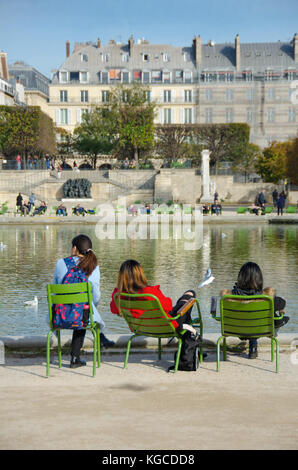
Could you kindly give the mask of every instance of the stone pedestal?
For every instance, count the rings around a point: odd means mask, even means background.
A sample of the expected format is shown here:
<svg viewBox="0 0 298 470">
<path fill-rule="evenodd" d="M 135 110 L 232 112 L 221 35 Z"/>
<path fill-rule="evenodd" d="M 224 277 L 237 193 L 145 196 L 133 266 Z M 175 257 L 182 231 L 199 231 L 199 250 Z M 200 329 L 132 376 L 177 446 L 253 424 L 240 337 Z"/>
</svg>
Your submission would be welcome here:
<svg viewBox="0 0 298 470">
<path fill-rule="evenodd" d="M 211 195 L 210 188 L 210 178 L 209 161 L 210 153 L 212 153 L 208 150 L 204 150 L 201 152 L 202 160 L 201 166 L 202 186 L 202 194 L 200 200 L 201 203 L 212 203 L 213 201 L 213 196 Z"/>
</svg>

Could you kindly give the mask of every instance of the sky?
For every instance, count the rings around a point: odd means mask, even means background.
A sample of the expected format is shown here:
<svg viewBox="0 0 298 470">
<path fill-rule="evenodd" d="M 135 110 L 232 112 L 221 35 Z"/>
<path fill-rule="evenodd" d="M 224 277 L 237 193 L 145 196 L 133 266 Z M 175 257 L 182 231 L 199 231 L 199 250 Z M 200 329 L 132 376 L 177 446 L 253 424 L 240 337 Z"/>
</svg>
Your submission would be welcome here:
<svg viewBox="0 0 298 470">
<path fill-rule="evenodd" d="M 50 79 L 51 71 L 60 67 L 65 59 L 65 43 L 69 39 L 72 51 L 75 42 L 96 42 L 98 37 L 104 45 L 111 39 L 120 42 L 126 43 L 132 34 L 135 40 L 143 37 L 153 44 L 170 44 L 174 46 L 191 46 L 194 35 L 200 35 L 204 44 L 211 40 L 217 43 L 234 42 L 236 34 L 240 34 L 240 42 L 263 42 L 290 41 L 298 30 L 298 0 L 140 0 L 0 0 L 0 50 L 6 51 L 9 65 L 19 59 L 34 67 Z"/>
</svg>

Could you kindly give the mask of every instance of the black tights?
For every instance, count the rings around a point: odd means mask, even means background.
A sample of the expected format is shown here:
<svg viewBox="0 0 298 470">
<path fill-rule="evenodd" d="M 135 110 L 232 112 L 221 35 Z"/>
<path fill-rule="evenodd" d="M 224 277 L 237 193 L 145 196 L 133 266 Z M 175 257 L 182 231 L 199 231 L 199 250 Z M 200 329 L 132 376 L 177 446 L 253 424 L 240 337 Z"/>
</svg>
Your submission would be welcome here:
<svg viewBox="0 0 298 470">
<path fill-rule="evenodd" d="M 86 332 L 86 330 L 84 329 L 81 329 L 77 330 L 73 330 L 72 342 L 71 347 L 71 355 L 75 357 L 79 357 L 81 348 L 82 348 Z"/>
<path fill-rule="evenodd" d="M 195 291 L 191 290 L 187 290 L 177 301 L 171 312 L 169 312 L 171 316 L 175 317 L 176 316 L 178 311 L 185 303 L 187 301 L 193 298 L 195 298 L 196 294 Z M 192 306 L 184 315 L 177 320 L 178 324 L 177 330 L 180 331 L 183 329 L 183 323 L 190 324 L 191 322 L 191 316 Z"/>
</svg>

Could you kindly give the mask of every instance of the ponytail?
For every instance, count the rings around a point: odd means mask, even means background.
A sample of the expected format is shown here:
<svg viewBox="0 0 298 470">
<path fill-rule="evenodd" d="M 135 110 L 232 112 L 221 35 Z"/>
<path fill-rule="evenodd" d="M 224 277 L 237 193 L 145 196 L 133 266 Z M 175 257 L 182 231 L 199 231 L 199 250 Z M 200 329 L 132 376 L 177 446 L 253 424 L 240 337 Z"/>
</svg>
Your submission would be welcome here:
<svg viewBox="0 0 298 470">
<path fill-rule="evenodd" d="M 72 246 L 75 246 L 79 252 L 82 256 L 79 261 L 78 266 L 87 276 L 90 276 L 98 264 L 98 261 L 96 256 L 92 249 L 92 244 L 91 240 L 88 236 L 84 235 L 79 235 L 72 240 Z"/>
</svg>

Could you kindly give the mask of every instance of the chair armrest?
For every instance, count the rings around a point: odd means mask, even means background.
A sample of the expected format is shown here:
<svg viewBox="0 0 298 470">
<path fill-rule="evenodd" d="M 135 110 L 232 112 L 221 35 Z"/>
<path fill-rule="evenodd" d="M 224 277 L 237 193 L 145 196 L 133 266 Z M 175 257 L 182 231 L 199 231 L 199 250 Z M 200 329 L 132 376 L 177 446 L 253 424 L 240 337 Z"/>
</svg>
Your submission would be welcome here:
<svg viewBox="0 0 298 470">
<path fill-rule="evenodd" d="M 275 321 L 276 320 L 281 320 L 283 317 L 285 313 L 285 311 L 280 311 L 279 314 L 280 312 L 280 316 L 276 317 L 276 316 L 273 317 Z"/>
<path fill-rule="evenodd" d="M 190 299 L 186 302 L 184 304 L 177 312 L 178 317 L 179 316 L 182 316 L 193 306 L 197 299 L 193 298 L 191 299 Z"/>
</svg>

